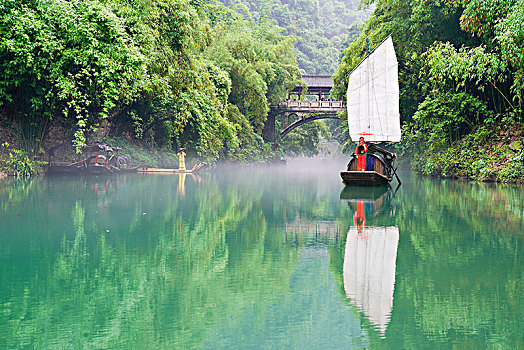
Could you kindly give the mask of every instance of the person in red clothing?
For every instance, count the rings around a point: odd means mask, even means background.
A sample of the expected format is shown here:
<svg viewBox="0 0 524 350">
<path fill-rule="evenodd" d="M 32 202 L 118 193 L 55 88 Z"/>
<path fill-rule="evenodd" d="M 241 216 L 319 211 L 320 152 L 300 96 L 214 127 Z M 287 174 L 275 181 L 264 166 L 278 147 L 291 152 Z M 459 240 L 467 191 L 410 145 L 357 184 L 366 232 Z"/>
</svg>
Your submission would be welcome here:
<svg viewBox="0 0 524 350">
<path fill-rule="evenodd" d="M 357 159 L 358 163 L 357 170 L 359 171 L 363 171 L 365 170 L 366 162 L 366 154 L 368 149 L 367 146 L 364 141 L 364 137 L 360 137 L 359 142 L 357 146 L 355 151 L 355 155 L 357 155 Z"/>
</svg>

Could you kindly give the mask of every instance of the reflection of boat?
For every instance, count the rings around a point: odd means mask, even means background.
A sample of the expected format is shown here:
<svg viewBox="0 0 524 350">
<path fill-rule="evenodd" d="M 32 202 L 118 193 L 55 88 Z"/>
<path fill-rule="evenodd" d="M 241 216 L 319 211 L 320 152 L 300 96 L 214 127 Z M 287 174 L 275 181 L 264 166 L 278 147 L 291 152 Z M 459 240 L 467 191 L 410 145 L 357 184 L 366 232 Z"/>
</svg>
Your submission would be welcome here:
<svg viewBox="0 0 524 350">
<path fill-rule="evenodd" d="M 343 268 L 344 289 L 352 304 L 365 314 L 371 323 L 378 328 L 381 336 L 385 336 L 385 332 L 390 319 L 393 303 L 393 296 L 395 280 L 396 259 L 399 236 L 399 227 L 390 227 L 351 227 L 347 235 Z"/>
<path fill-rule="evenodd" d="M 348 124 L 351 140 L 355 141 L 364 136 L 366 142 L 378 143 L 385 142 L 399 142 L 401 137 L 399 105 L 398 65 L 391 36 L 389 36 L 351 72 L 348 80 L 347 101 Z M 353 156 L 347 166 L 347 170 L 340 173 L 343 181 L 346 185 L 377 186 L 385 185 L 392 181 L 395 170 L 392 165 L 396 155 L 384 149 L 371 145 L 367 152 L 365 171 L 357 171 L 357 157 Z"/>
<path fill-rule="evenodd" d="M 344 288 L 347 296 L 353 305 L 366 315 L 372 325 L 379 329 L 381 336 L 385 336 L 386 328 L 389 322 L 392 309 L 395 277 L 396 259 L 399 236 L 399 228 L 393 223 L 395 208 L 390 203 L 392 191 L 389 186 L 373 188 L 365 187 L 346 187 L 340 194 L 340 199 L 346 201 L 354 211 L 353 220 L 354 226 L 350 227 L 347 235 L 343 267 Z M 380 220 L 384 225 L 369 226 L 370 222 L 376 222 Z M 382 215 L 387 212 L 390 215 Z M 368 214 L 368 221 L 365 220 Z"/>
<path fill-rule="evenodd" d="M 362 215 L 372 215 L 371 221 L 376 221 L 377 218 L 383 221 L 391 219 L 382 215 L 382 214 L 389 211 L 391 208 L 390 204 L 392 191 L 390 186 L 371 187 L 353 186 L 345 186 L 340 195 L 340 199 L 347 202 L 350 208 L 355 211 L 358 211 L 359 207 L 363 209 Z"/>
<path fill-rule="evenodd" d="M 379 198 L 391 189 L 389 186 L 383 186 L 371 188 L 362 186 L 345 186 L 340 194 L 340 199 L 349 201 L 354 200 L 375 200 Z"/>
</svg>

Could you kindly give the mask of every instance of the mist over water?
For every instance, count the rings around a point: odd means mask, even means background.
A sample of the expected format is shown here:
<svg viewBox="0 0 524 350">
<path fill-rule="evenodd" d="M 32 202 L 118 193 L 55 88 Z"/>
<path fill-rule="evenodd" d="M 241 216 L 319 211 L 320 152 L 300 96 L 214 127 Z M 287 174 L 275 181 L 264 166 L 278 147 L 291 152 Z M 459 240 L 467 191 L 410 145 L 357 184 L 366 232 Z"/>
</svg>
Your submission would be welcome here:
<svg viewBox="0 0 524 350">
<path fill-rule="evenodd" d="M 485 348 L 495 344 L 503 348 L 519 348 L 523 335 L 523 232 L 524 200 L 522 187 L 427 179 L 402 171 L 403 185 L 398 189 L 345 189 L 338 173 L 345 169 L 348 159 L 321 157 L 288 159 L 285 165 L 257 166 L 220 166 L 198 175 L 131 175 L 111 177 L 41 178 L 25 181 L 0 182 L 0 348 L 114 348 L 119 349 L 224 348 L 334 348 Z"/>
</svg>

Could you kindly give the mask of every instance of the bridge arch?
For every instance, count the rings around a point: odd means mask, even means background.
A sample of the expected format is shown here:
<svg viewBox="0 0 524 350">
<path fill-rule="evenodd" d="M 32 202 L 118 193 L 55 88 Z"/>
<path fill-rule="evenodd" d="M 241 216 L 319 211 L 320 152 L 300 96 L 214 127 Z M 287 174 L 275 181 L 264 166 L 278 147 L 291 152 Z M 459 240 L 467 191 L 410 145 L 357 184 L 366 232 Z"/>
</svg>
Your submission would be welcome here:
<svg viewBox="0 0 524 350">
<path fill-rule="evenodd" d="M 335 119 L 340 120 L 336 114 L 328 113 L 330 114 L 325 114 L 319 113 L 321 114 L 305 115 L 299 116 L 299 119 L 294 122 L 290 124 L 286 127 L 279 133 L 281 138 L 285 137 L 289 132 L 298 127 L 304 124 L 315 120 L 326 119 Z"/>
</svg>

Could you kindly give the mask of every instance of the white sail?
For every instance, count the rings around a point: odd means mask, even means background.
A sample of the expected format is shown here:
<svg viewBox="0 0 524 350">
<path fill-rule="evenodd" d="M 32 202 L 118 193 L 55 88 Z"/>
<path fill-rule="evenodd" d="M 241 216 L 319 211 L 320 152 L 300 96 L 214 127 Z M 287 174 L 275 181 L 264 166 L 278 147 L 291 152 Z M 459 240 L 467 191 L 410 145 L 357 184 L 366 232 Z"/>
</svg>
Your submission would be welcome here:
<svg viewBox="0 0 524 350">
<path fill-rule="evenodd" d="M 390 319 L 393 303 L 393 296 L 395 280 L 396 260 L 399 235 L 399 228 L 393 227 L 364 227 L 360 233 L 357 227 L 351 227 L 347 235 L 343 268 L 344 288 L 347 296 L 352 304 L 358 307 L 360 311 L 364 313 L 372 324 L 377 327 L 382 337 L 385 336 L 385 332 Z"/>
<path fill-rule="evenodd" d="M 399 142 L 401 138 L 399 104 L 398 65 L 391 36 L 382 43 L 352 71 L 348 79 L 347 102 L 348 121 L 351 140 L 356 143 L 362 135 L 366 142 Z"/>
</svg>

